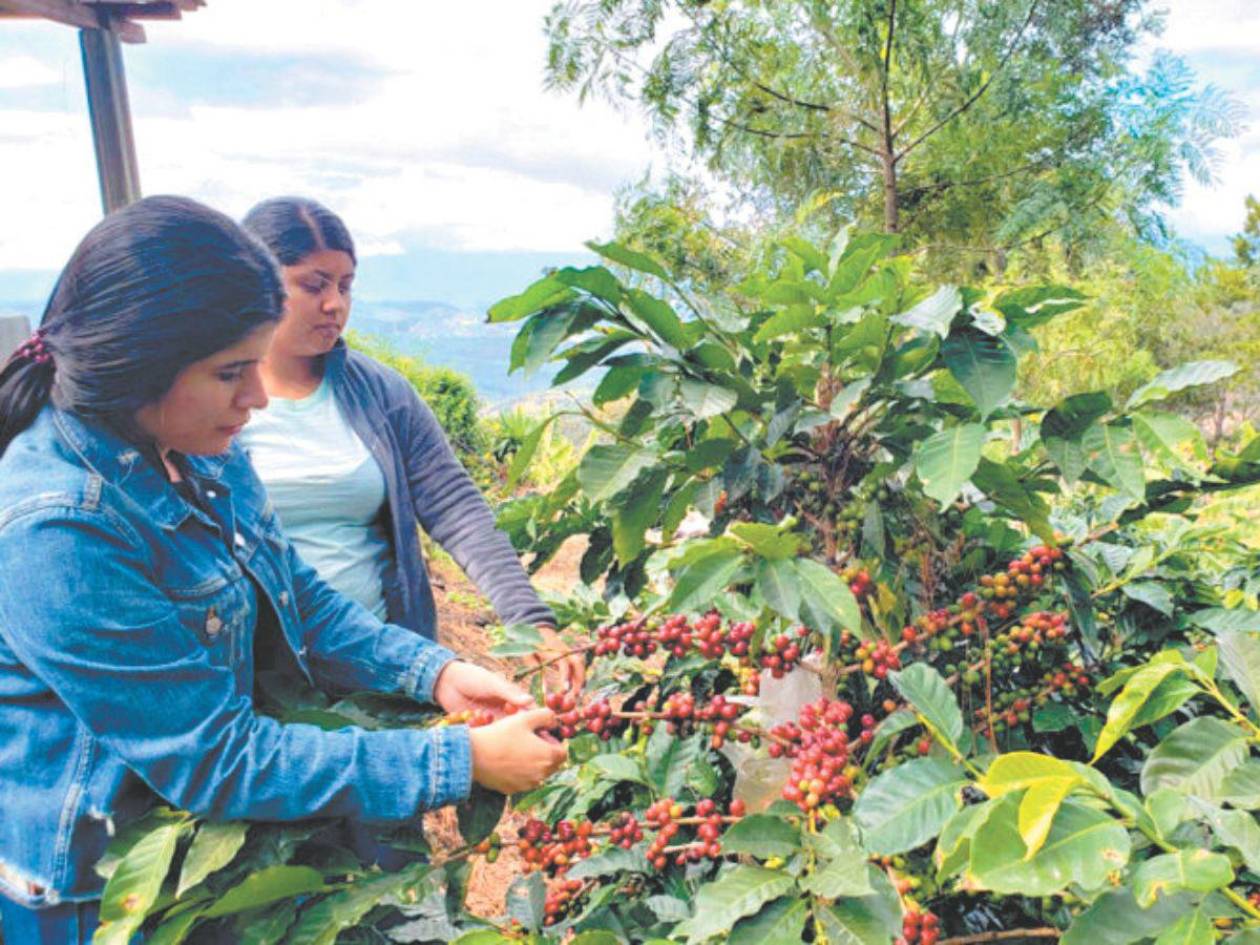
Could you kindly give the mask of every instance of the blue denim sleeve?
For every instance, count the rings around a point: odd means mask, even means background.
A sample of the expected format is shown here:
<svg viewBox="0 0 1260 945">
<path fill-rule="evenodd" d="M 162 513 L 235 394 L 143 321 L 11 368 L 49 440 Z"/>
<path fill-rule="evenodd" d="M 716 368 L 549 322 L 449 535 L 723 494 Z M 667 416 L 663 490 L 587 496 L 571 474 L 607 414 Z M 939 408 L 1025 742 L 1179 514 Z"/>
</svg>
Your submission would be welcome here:
<svg viewBox="0 0 1260 945">
<path fill-rule="evenodd" d="M 303 640 L 311 668 L 320 683 L 343 689 L 401 692 L 423 702 L 432 702 L 435 683 L 443 668 L 457 657 L 453 652 L 407 629 L 383 623 L 359 603 L 339 593 L 321 579 L 315 570 L 301 559 L 287 538 L 283 538 L 288 567 L 293 581 L 294 599 L 302 624 Z"/>
<path fill-rule="evenodd" d="M 169 803 L 200 815 L 227 818 L 290 820 L 318 816 L 346 816 L 369 821 L 402 820 L 465 797 L 471 787 L 471 753 L 467 729 L 461 725 L 432 730 L 365 731 L 354 727 L 329 732 L 310 725 L 286 724 L 255 714 L 250 698 L 238 693 L 232 670 L 212 663 L 197 636 L 180 621 L 175 605 L 150 576 L 140 541 L 104 512 L 61 508 L 31 513 L 6 525 L 5 548 L 22 550 L 23 561 L 42 563 L 30 569 L 30 593 L 0 595 L 0 629 L 18 657 L 108 749 L 114 752 Z M 418 688 L 430 683 L 440 657 L 414 649 L 408 668 Z M 0 562 L 6 569 L 21 562 Z"/>
</svg>

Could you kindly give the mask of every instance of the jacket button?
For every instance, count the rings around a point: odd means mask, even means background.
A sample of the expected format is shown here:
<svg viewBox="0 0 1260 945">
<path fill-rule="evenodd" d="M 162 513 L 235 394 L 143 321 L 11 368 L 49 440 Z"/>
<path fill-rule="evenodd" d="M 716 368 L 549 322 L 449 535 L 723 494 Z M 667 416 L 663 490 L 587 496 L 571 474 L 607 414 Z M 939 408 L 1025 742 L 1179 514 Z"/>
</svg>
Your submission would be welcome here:
<svg viewBox="0 0 1260 945">
<path fill-rule="evenodd" d="M 282 607 L 287 607 L 289 603 L 289 593 L 286 591 L 281 591 L 278 598 L 279 602 Z"/>
<path fill-rule="evenodd" d="M 236 532 L 234 536 L 235 544 L 239 547 L 243 547 L 245 544 L 245 538 L 240 532 Z"/>
</svg>

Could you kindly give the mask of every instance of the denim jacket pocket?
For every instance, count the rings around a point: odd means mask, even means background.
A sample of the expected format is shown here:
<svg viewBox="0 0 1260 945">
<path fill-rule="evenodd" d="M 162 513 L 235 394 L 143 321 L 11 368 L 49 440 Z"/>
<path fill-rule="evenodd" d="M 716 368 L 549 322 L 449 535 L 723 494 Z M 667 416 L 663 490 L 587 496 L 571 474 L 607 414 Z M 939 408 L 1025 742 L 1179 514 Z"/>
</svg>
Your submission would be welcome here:
<svg viewBox="0 0 1260 945">
<path fill-rule="evenodd" d="M 245 584 L 246 580 L 242 575 L 209 594 L 175 595 L 181 622 L 192 631 L 206 648 L 212 662 L 226 667 L 237 668 L 245 658 L 245 642 L 249 637 L 247 624 L 250 619 L 250 604 Z"/>
</svg>

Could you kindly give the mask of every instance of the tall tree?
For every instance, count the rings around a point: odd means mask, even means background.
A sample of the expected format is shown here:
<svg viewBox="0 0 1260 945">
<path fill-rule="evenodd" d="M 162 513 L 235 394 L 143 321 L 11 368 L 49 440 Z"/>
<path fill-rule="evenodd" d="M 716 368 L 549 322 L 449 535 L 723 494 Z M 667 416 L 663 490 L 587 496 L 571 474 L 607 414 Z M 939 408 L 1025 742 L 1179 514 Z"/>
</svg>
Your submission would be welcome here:
<svg viewBox="0 0 1260 945">
<path fill-rule="evenodd" d="M 553 87 L 645 105 L 661 133 L 679 132 L 714 171 L 738 183 L 744 198 L 783 210 L 822 193 L 834 214 L 905 235 L 908 243 L 951 261 L 972 253 L 1000 268 L 1009 250 L 1057 234 L 1070 246 L 1085 240 L 1098 220 L 1124 213 L 1141 229 L 1160 228 L 1159 207 L 1175 201 L 1183 173 L 1210 178 L 1213 141 L 1236 130 L 1238 106 L 1216 89 L 1197 87 L 1192 73 L 1177 59 L 1157 55 L 1144 76 L 1130 69 L 1131 50 L 1159 21 L 1145 13 L 1146 0 L 562 0 L 548 15 L 548 78 Z"/>
</svg>

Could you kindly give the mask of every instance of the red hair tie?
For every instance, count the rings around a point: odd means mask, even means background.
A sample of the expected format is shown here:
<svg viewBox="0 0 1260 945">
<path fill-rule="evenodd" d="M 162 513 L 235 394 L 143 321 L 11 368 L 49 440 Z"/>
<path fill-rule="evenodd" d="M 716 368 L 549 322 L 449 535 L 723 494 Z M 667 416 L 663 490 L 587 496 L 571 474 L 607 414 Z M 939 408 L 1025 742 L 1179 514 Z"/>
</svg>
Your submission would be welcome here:
<svg viewBox="0 0 1260 945">
<path fill-rule="evenodd" d="M 45 345 L 44 338 L 44 328 L 37 328 L 32 334 L 29 339 L 20 346 L 17 351 L 18 355 L 32 360 L 38 364 L 45 364 L 51 362 L 52 358 Z"/>
</svg>

